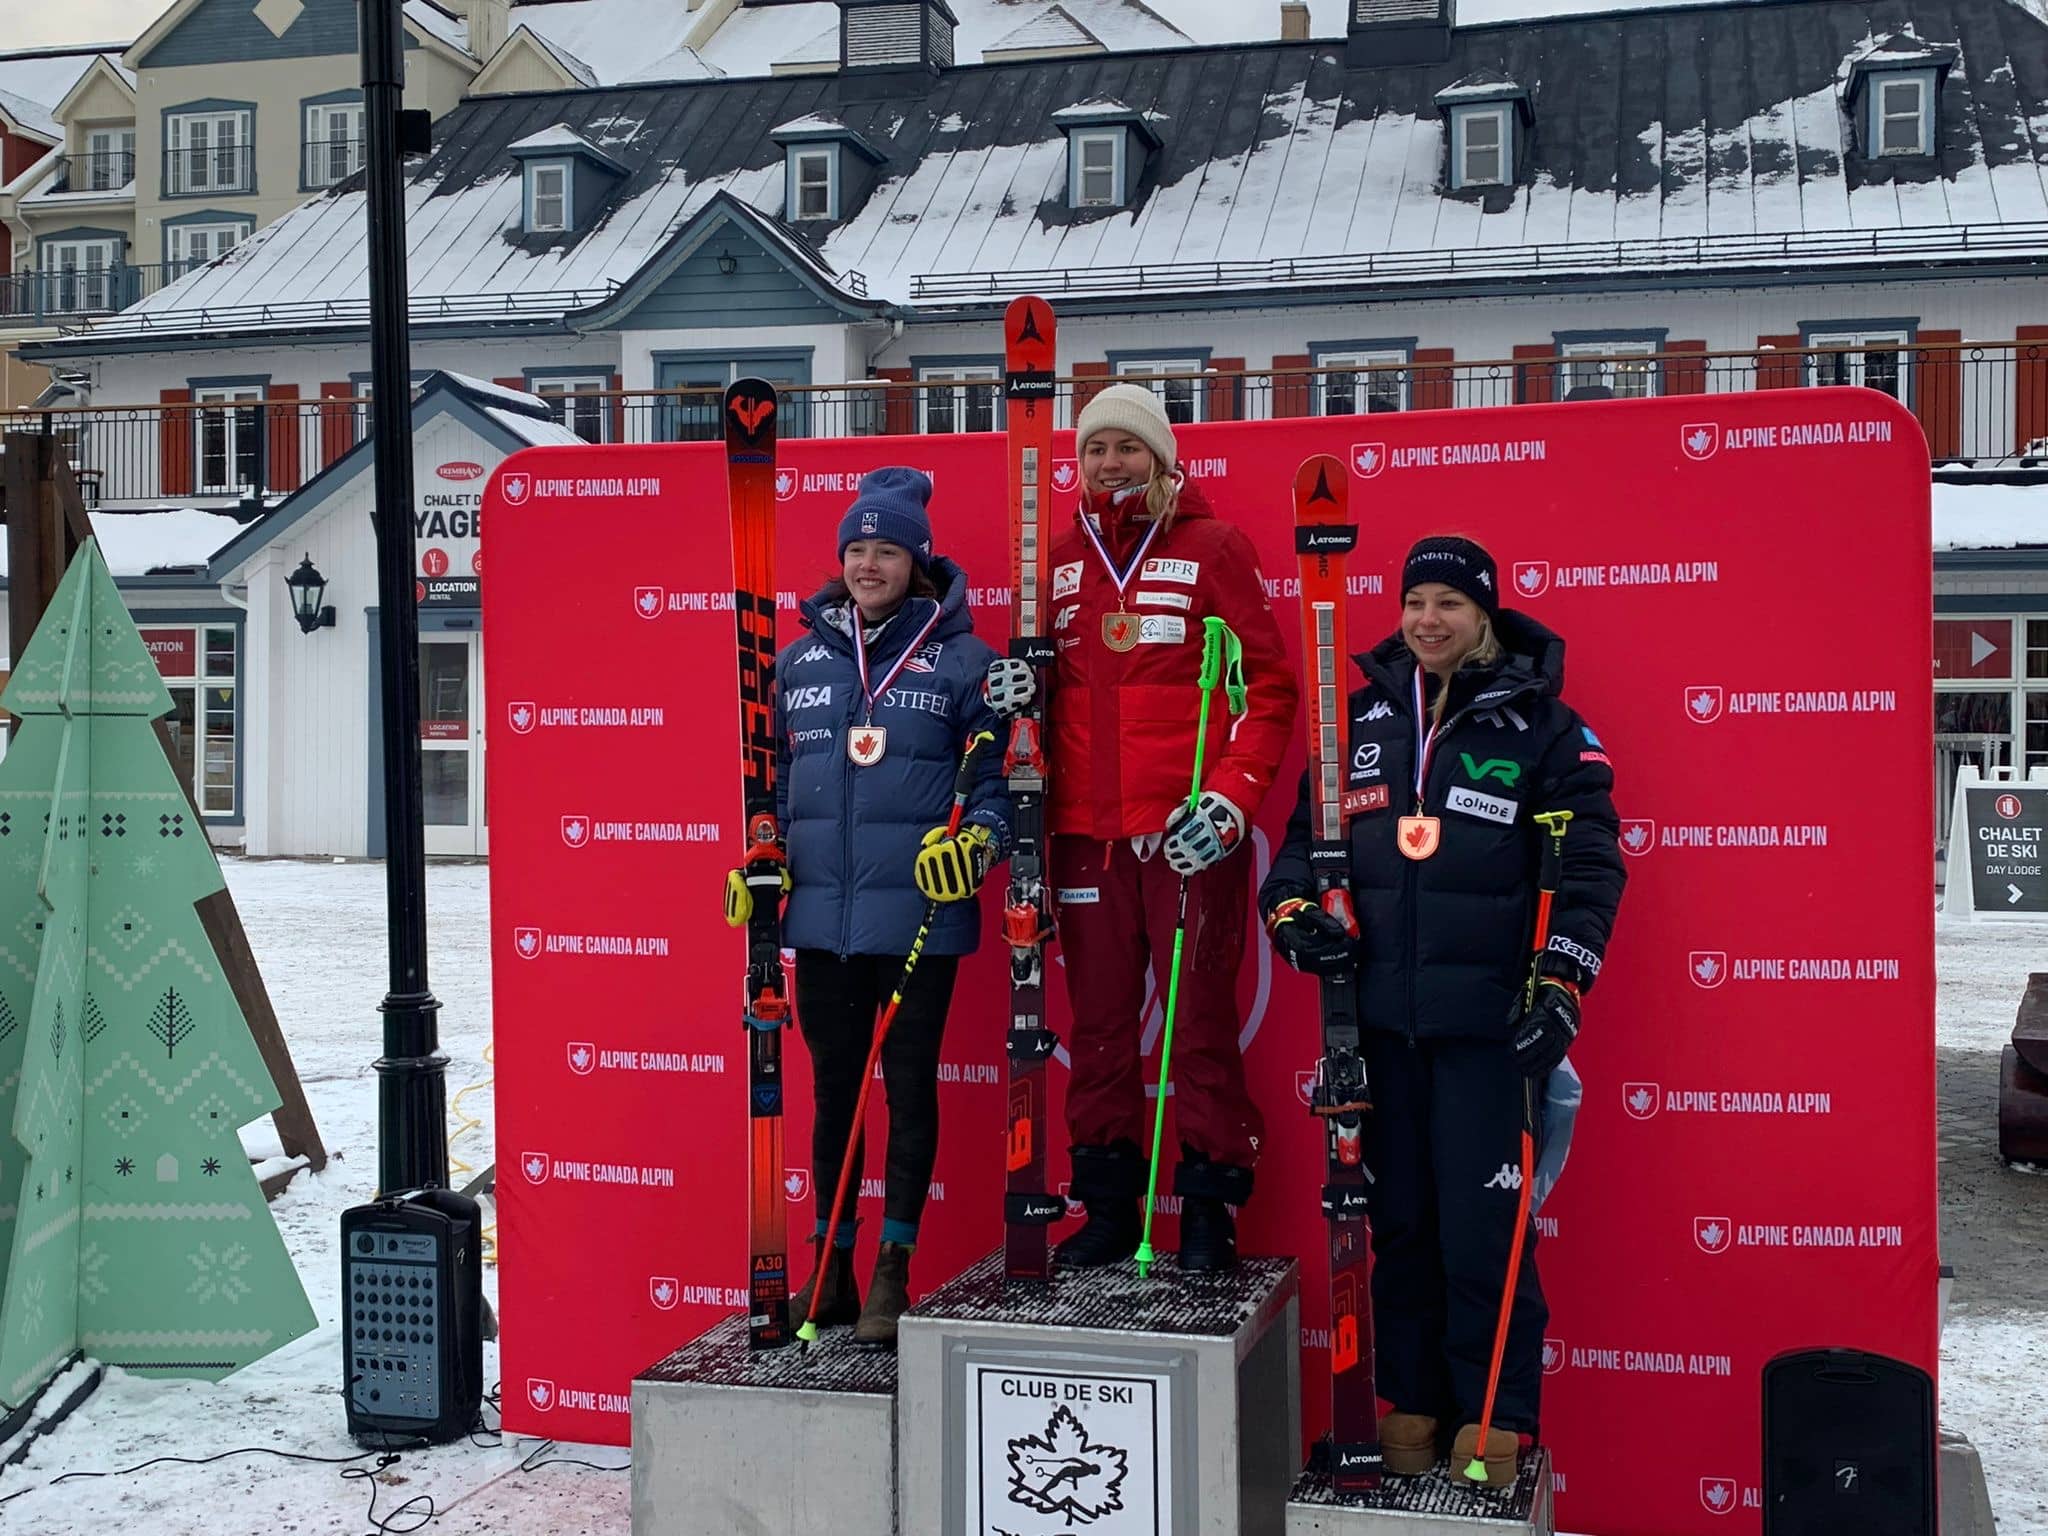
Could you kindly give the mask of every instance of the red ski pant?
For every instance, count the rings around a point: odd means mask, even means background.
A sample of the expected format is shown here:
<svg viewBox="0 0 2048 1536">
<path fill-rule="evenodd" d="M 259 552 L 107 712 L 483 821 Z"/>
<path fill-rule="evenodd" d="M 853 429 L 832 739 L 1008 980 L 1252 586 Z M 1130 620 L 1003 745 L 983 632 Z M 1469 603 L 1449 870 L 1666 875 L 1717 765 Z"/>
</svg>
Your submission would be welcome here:
<svg viewBox="0 0 2048 1536">
<path fill-rule="evenodd" d="M 1125 1138 L 1150 1155 L 1152 1112 L 1141 1053 L 1148 965 L 1156 978 L 1158 1006 L 1163 1009 L 1176 925 L 1180 879 L 1157 854 L 1141 862 L 1126 839 L 1109 842 L 1061 834 L 1050 843 L 1060 946 L 1073 1017 L 1066 1113 L 1071 1142 L 1079 1146 L 1104 1146 Z M 1264 1123 L 1245 1086 L 1236 985 L 1244 945 L 1251 860 L 1241 852 L 1188 880 L 1187 919 L 1170 1071 L 1174 1125 L 1180 1142 L 1213 1162 L 1249 1168 L 1255 1163 Z"/>
</svg>

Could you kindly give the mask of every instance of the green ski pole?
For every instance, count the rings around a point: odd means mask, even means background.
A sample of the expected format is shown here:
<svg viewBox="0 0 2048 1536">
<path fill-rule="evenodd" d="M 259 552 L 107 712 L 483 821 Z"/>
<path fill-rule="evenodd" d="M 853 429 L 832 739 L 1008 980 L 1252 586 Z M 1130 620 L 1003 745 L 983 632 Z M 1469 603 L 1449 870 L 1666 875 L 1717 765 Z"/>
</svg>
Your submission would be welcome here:
<svg viewBox="0 0 2048 1536">
<path fill-rule="evenodd" d="M 1227 707 L 1234 716 L 1247 707 L 1241 642 L 1221 617 L 1205 617 L 1200 675 L 1201 704 L 1188 809 L 1192 812 L 1199 798 L 1211 697 L 1219 682 L 1225 687 Z M 1178 913 L 1170 965 L 1160 1057 L 1160 1067 L 1141 1241 L 1135 1257 L 1140 1278 L 1147 1277 L 1155 1256 L 1150 1241 L 1156 1193 L 1182 954 L 1185 936 L 1188 877 L 1181 876 L 1178 891 Z"/>
</svg>

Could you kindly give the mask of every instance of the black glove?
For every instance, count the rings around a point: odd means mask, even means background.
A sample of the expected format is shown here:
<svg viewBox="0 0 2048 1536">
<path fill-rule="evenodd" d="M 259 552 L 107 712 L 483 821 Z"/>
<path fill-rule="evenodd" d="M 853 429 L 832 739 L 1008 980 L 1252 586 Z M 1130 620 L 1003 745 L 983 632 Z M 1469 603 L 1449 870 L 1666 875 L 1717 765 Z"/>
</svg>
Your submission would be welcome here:
<svg viewBox="0 0 2048 1536">
<path fill-rule="evenodd" d="M 1577 989 L 1562 979 L 1546 976 L 1540 979 L 1532 1003 L 1519 1014 L 1513 1034 L 1512 1047 L 1518 1068 L 1530 1079 L 1542 1079 L 1562 1062 L 1574 1042 L 1580 1026 L 1580 1003 Z"/>
<path fill-rule="evenodd" d="M 1356 942 L 1343 923 L 1306 898 L 1296 897 L 1279 902 L 1267 919 L 1267 930 L 1277 951 L 1296 970 L 1318 976 L 1337 974 L 1355 964 Z"/>
</svg>

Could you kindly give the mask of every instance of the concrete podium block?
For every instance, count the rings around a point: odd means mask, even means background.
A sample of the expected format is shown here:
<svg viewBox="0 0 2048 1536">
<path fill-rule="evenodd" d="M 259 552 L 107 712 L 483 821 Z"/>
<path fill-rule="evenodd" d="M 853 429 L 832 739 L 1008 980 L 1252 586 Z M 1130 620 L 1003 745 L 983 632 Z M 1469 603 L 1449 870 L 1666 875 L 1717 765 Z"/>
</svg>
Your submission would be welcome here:
<svg viewBox="0 0 2048 1536">
<path fill-rule="evenodd" d="M 1286 1536 L 1522 1536 L 1553 1536 L 1554 1518 L 1548 1451 L 1540 1447 L 1523 1455 L 1515 1484 L 1494 1490 L 1454 1476 L 1446 1462 L 1424 1477 L 1387 1477 L 1378 1490 L 1339 1493 L 1319 1472 L 1306 1473 L 1297 1483 L 1287 1507 Z"/>
<path fill-rule="evenodd" d="M 637 1376 L 632 1386 L 632 1536 L 778 1536 L 802 1532 L 834 1532 L 844 1536 L 892 1536 L 895 1525 L 895 1356 L 856 1348 L 847 1328 L 827 1329 L 807 1352 L 794 1344 L 776 1351 L 749 1351 L 745 1315 L 733 1315 Z"/>
<path fill-rule="evenodd" d="M 1168 1256 L 1142 1281 L 1131 1264 L 1058 1275 L 1048 1285 L 1004 1285 L 998 1251 L 924 1299 L 902 1319 L 899 1338 L 899 1529 L 925 1536 L 1052 1536 L 1080 1529 L 1099 1536 L 1282 1536 L 1287 1494 L 1300 1457 L 1299 1272 L 1293 1259 L 1248 1259 L 1228 1276 L 1185 1276 Z"/>
</svg>

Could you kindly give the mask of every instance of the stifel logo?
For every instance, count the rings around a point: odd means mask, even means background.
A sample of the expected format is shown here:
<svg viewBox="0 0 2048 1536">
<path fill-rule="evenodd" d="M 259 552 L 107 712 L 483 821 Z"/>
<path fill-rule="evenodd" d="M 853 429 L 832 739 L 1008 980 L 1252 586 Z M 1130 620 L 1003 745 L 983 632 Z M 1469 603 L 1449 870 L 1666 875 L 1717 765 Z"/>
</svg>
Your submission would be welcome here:
<svg viewBox="0 0 2048 1536">
<path fill-rule="evenodd" d="M 680 1288 L 675 1276 L 650 1276 L 649 1281 L 649 1297 L 656 1308 L 663 1311 L 672 1310 L 680 1298 Z"/>
<path fill-rule="evenodd" d="M 1705 1254 L 1718 1255 L 1726 1252 L 1732 1244 L 1733 1224 L 1728 1218 L 1720 1216 L 1695 1217 L 1694 1224 L 1694 1235 L 1696 1244 Z"/>
<path fill-rule="evenodd" d="M 1295 1077 L 1295 1087 L 1299 1101 L 1305 1106 L 1312 1107 L 1316 1073 L 1314 1069 L 1296 1070 Z"/>
<path fill-rule="evenodd" d="M 543 1411 L 551 1409 L 555 1401 L 555 1386 L 551 1380 L 536 1378 L 529 1378 L 527 1384 L 527 1393 L 530 1403 L 536 1408 Z"/>
<path fill-rule="evenodd" d="M 529 477 L 523 473 L 505 474 L 501 479 L 501 491 L 507 503 L 513 505 L 520 505 L 526 502 L 530 494 L 531 484 Z"/>
<path fill-rule="evenodd" d="M 800 1203 L 808 1197 L 810 1189 L 810 1177 L 808 1168 L 786 1168 L 783 1184 L 786 1201 L 793 1203 Z"/>
<path fill-rule="evenodd" d="M 1387 451 L 1383 441 L 1366 444 L 1354 444 L 1351 453 L 1351 464 L 1354 471 L 1359 477 L 1367 479 L 1374 478 L 1382 473 L 1387 464 Z"/>
<path fill-rule="evenodd" d="M 792 500 L 797 494 L 799 482 L 798 477 L 794 470 L 787 468 L 779 468 L 775 476 L 775 494 L 778 502 Z"/>
<path fill-rule="evenodd" d="M 1717 1515 L 1730 1513 L 1737 1505 L 1737 1486 L 1734 1479 L 1718 1477 L 1702 1477 L 1699 1482 L 1701 1503 L 1708 1511 Z"/>
<path fill-rule="evenodd" d="M 1624 853 L 1640 857 L 1652 849 L 1655 845 L 1656 825 L 1653 820 L 1640 818 L 1625 818 L 1620 821 L 1619 842 Z"/>
<path fill-rule="evenodd" d="M 1661 1104 L 1661 1086 L 1655 1082 L 1626 1082 L 1622 1088 L 1622 1098 L 1625 1111 L 1631 1118 L 1641 1121 L 1655 1118 Z"/>
<path fill-rule="evenodd" d="M 1711 723 L 1721 716 L 1723 705 L 1723 689 L 1717 685 L 1688 685 L 1684 695 L 1684 706 L 1687 717 L 1696 723 Z"/>
<path fill-rule="evenodd" d="M 588 844 L 590 830 L 588 819 L 581 815 L 563 815 L 560 822 L 562 839 L 570 848 L 580 849 Z"/>
<path fill-rule="evenodd" d="M 2017 795 L 2006 793 L 1998 796 L 1994 803 L 1996 814 L 2002 818 L 2010 820 L 2018 818 L 2022 810 L 2022 803 Z"/>
<path fill-rule="evenodd" d="M 1726 952 L 1718 951 L 1691 951 L 1688 957 L 1688 972 L 1695 985 L 1704 989 L 1718 988 L 1726 980 L 1728 968 Z"/>
<path fill-rule="evenodd" d="M 579 1076 L 587 1076 L 594 1070 L 597 1060 L 597 1053 L 593 1044 L 586 1042 L 568 1042 L 566 1046 L 566 1058 L 570 1070 Z"/>
<path fill-rule="evenodd" d="M 439 477 L 451 481 L 466 482 L 481 478 L 485 472 L 484 467 L 479 463 L 472 461 L 452 461 L 438 466 L 436 472 Z"/>
<path fill-rule="evenodd" d="M 539 956 L 542 946 L 542 931 L 536 927 L 519 927 L 514 930 L 515 951 L 521 959 L 532 960 Z"/>
<path fill-rule="evenodd" d="M 508 704 L 508 722 L 512 730 L 518 734 L 528 734 L 533 730 L 537 721 L 537 709 L 533 701 L 520 701 Z"/>
<path fill-rule="evenodd" d="M 520 1162 L 521 1169 L 528 1182 L 535 1185 L 546 1183 L 551 1167 L 547 1153 L 529 1151 L 522 1154 Z"/>
<path fill-rule="evenodd" d="M 1060 460 L 1055 463 L 1051 478 L 1054 488 L 1064 493 L 1072 491 L 1079 483 L 1078 469 L 1075 460 Z"/>
<path fill-rule="evenodd" d="M 1526 561 L 1514 563 L 1512 578 L 1516 591 L 1524 597 L 1540 596 L 1548 589 L 1550 582 L 1550 563 L 1546 561 Z"/>
<path fill-rule="evenodd" d="M 665 601 L 663 588 L 643 586 L 634 588 L 633 603 L 634 610 L 642 619 L 651 620 L 660 617 Z"/>
<path fill-rule="evenodd" d="M 1681 446 L 1687 457 L 1697 461 L 1703 461 L 1716 455 L 1720 441 L 1720 436 L 1716 423 L 1691 423 L 1681 427 Z"/>
<path fill-rule="evenodd" d="M 1568 1357 L 1564 1341 L 1556 1338 L 1544 1338 L 1542 1349 L 1542 1373 L 1547 1376 L 1559 1373 L 1564 1369 Z"/>
</svg>

